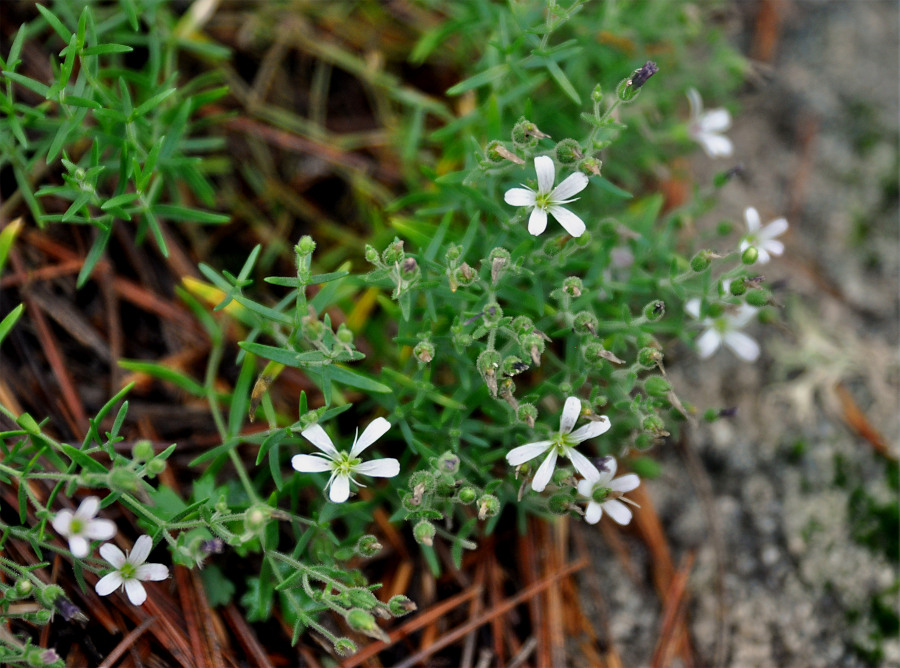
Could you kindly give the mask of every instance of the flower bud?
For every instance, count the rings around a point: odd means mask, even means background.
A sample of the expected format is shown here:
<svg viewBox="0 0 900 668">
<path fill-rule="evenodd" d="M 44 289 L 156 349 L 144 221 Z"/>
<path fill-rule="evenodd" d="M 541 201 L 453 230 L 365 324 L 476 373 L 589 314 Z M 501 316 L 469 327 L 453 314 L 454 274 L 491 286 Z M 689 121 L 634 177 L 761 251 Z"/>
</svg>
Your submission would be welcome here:
<svg viewBox="0 0 900 668">
<path fill-rule="evenodd" d="M 658 415 L 649 415 L 643 419 L 641 426 L 644 431 L 657 435 L 669 435 L 665 430 L 665 423 Z"/>
<path fill-rule="evenodd" d="M 301 332 L 303 336 L 307 341 L 314 342 L 321 341 L 324 333 L 324 324 L 315 317 L 308 315 L 301 318 Z"/>
<path fill-rule="evenodd" d="M 586 157 L 578 163 L 577 170 L 589 176 L 592 175 L 600 176 L 602 172 L 602 167 L 603 163 L 602 160 L 592 157 Z"/>
<path fill-rule="evenodd" d="M 350 605 L 368 610 L 374 608 L 379 602 L 373 593 L 368 589 L 360 587 L 350 589 L 347 593 L 349 598 Z"/>
<path fill-rule="evenodd" d="M 420 276 L 421 272 L 415 258 L 411 257 L 405 257 L 400 265 L 401 273 L 403 279 L 409 283 Z"/>
<path fill-rule="evenodd" d="M 600 103 L 603 97 L 602 86 L 598 83 L 594 88 L 591 93 L 591 98 L 594 103 Z"/>
<path fill-rule="evenodd" d="M 437 460 L 437 469 L 443 473 L 454 474 L 458 472 L 460 467 L 460 459 L 458 455 L 448 450 L 443 453 Z"/>
<path fill-rule="evenodd" d="M 520 148 L 532 148 L 536 146 L 539 139 L 546 138 L 550 136 L 541 132 L 535 124 L 522 117 L 515 125 L 512 131 L 512 139 L 514 144 Z"/>
<path fill-rule="evenodd" d="M 473 487 L 468 485 L 463 487 L 458 491 L 457 498 L 461 504 L 468 505 L 474 502 L 477 496 L 477 490 Z"/>
<path fill-rule="evenodd" d="M 113 490 L 120 492 L 132 493 L 138 489 L 139 477 L 135 472 L 126 468 L 119 467 L 111 469 L 107 477 L 109 487 Z"/>
<path fill-rule="evenodd" d="M 761 307 L 768 305 L 771 298 L 771 293 L 765 289 L 754 289 L 748 291 L 745 296 L 745 300 L 750 306 Z"/>
<path fill-rule="evenodd" d="M 603 354 L 605 351 L 604 347 L 599 342 L 591 341 L 582 346 L 582 355 L 587 363 L 595 367 L 599 367 L 603 365 L 605 360 Z"/>
<path fill-rule="evenodd" d="M 491 140 L 485 148 L 485 156 L 489 162 L 496 164 L 502 164 L 507 159 L 505 154 L 509 154 L 509 152 L 499 140 Z"/>
<path fill-rule="evenodd" d="M 640 350 L 638 354 L 637 361 L 640 366 L 645 369 L 649 369 L 659 366 L 657 365 L 663 361 L 663 354 L 658 348 L 650 347 L 645 347 Z"/>
<path fill-rule="evenodd" d="M 377 250 L 368 243 L 365 247 L 364 256 L 367 262 L 371 264 L 377 265 L 379 262 L 379 256 Z"/>
<path fill-rule="evenodd" d="M 153 459 L 145 464 L 145 471 L 150 478 L 154 478 L 163 473 L 167 469 L 167 464 L 165 460 L 157 459 Z"/>
<path fill-rule="evenodd" d="M 394 241 L 382 251 L 382 261 L 388 265 L 393 265 L 401 262 L 405 258 L 404 243 L 405 242 L 395 237 Z"/>
<path fill-rule="evenodd" d="M 666 309 L 665 302 L 658 300 L 654 300 L 645 305 L 642 311 L 643 315 L 647 320 L 652 322 L 660 320 L 665 315 Z"/>
<path fill-rule="evenodd" d="M 741 256 L 741 260 L 743 264 L 748 265 L 752 265 L 757 262 L 759 254 L 757 249 L 752 246 L 748 246 L 743 252 Z"/>
<path fill-rule="evenodd" d="M 359 608 L 353 608 L 346 614 L 346 620 L 351 629 L 365 633 L 370 632 L 377 628 L 374 616 L 367 611 Z"/>
<path fill-rule="evenodd" d="M 568 513 L 571 500 L 569 495 L 564 493 L 559 493 L 557 494 L 553 494 L 548 500 L 548 510 L 552 513 L 558 515 L 564 515 Z"/>
<path fill-rule="evenodd" d="M 495 301 L 486 305 L 483 311 L 483 323 L 490 328 L 497 325 L 503 316 L 503 310 Z"/>
<path fill-rule="evenodd" d="M 580 144 L 575 139 L 567 138 L 559 142 L 555 148 L 555 153 L 557 161 L 563 165 L 569 165 L 573 164 L 584 157 Z"/>
<path fill-rule="evenodd" d="M 528 364 L 521 360 L 519 357 L 511 355 L 504 358 L 501 368 L 502 368 L 502 374 L 507 377 L 511 377 L 519 374 L 525 371 L 529 368 Z"/>
<path fill-rule="evenodd" d="M 422 364 L 428 364 L 434 359 L 435 353 L 435 346 L 429 341 L 420 341 L 414 348 L 413 353 L 418 362 Z"/>
<path fill-rule="evenodd" d="M 247 532 L 254 534 L 264 529 L 271 515 L 271 507 L 264 505 L 258 504 L 247 509 L 244 518 L 244 527 Z"/>
<path fill-rule="evenodd" d="M 576 247 L 581 248 L 586 248 L 591 245 L 592 240 L 592 236 L 590 231 L 586 231 L 584 232 L 573 240 Z"/>
<path fill-rule="evenodd" d="M 479 520 L 483 520 L 489 517 L 492 517 L 498 514 L 500 510 L 500 503 L 498 498 L 491 494 L 484 494 L 477 500 L 478 512 L 478 516 Z"/>
<path fill-rule="evenodd" d="M 505 272 L 511 258 L 509 251 L 502 247 L 498 247 L 493 249 L 489 255 L 489 259 L 491 270 L 492 283 L 496 285 Z"/>
<path fill-rule="evenodd" d="M 537 409 L 532 403 L 520 403 L 516 411 L 517 419 L 521 422 L 523 422 L 530 427 L 534 427 L 536 416 L 537 418 Z"/>
<path fill-rule="evenodd" d="M 592 313 L 588 311 L 581 311 L 574 317 L 573 328 L 576 333 L 581 335 L 585 335 L 589 334 L 595 336 L 597 335 L 599 322 L 596 316 Z"/>
<path fill-rule="evenodd" d="M 712 260 L 716 256 L 711 250 L 701 250 L 695 254 L 691 261 L 690 265 L 692 270 L 697 273 L 701 273 L 709 268 Z"/>
<path fill-rule="evenodd" d="M 458 261 L 461 256 L 463 248 L 459 245 L 455 244 L 450 246 L 449 246 L 445 254 L 448 264 L 454 264 Z"/>
<path fill-rule="evenodd" d="M 59 585 L 50 584 L 36 590 L 35 596 L 39 602 L 48 608 L 53 608 L 56 600 L 64 598 L 64 591 Z"/>
<path fill-rule="evenodd" d="M 667 396 L 672 389 L 671 384 L 661 376 L 651 376 L 643 380 L 644 388 L 648 395 L 663 398 Z"/>
<path fill-rule="evenodd" d="M 477 274 L 471 266 L 464 262 L 459 267 L 452 272 L 452 277 L 456 284 L 465 287 L 471 285 L 477 277 Z"/>
<path fill-rule="evenodd" d="M 341 657 L 348 657 L 356 653 L 357 649 L 357 645 L 350 639 L 345 637 L 339 637 L 334 643 L 334 649 L 337 655 Z"/>
<path fill-rule="evenodd" d="M 316 244 L 310 235 L 303 235 L 295 246 L 295 252 L 301 256 L 308 256 L 312 254 L 316 248 Z"/>
<path fill-rule="evenodd" d="M 434 537 L 436 533 L 436 529 L 432 523 L 426 520 L 422 520 L 416 524 L 413 530 L 414 537 L 417 543 L 427 546 L 432 546 Z"/>
<path fill-rule="evenodd" d="M 426 471 L 417 471 L 411 474 L 408 480 L 409 488 L 415 493 L 417 489 L 421 489 L 421 495 L 433 493 L 436 484 L 434 474 L 430 471 Z"/>
<path fill-rule="evenodd" d="M 34 586 L 31 580 L 23 577 L 16 581 L 14 589 L 17 598 L 20 599 L 30 596 L 34 589 Z"/>
<path fill-rule="evenodd" d="M 355 551 L 361 556 L 368 558 L 374 557 L 381 551 L 383 547 L 375 536 L 367 533 L 358 540 L 355 547 Z"/>
<path fill-rule="evenodd" d="M 142 439 L 135 442 L 132 448 L 132 458 L 138 462 L 149 461 L 155 457 L 155 450 L 151 441 L 144 439 Z"/>
<path fill-rule="evenodd" d="M 535 366 L 539 366 L 541 357 L 546 347 L 545 339 L 537 334 L 529 334 L 521 338 L 521 350 L 530 357 Z"/>
<path fill-rule="evenodd" d="M 571 297 L 576 298 L 581 296 L 584 288 L 582 279 L 575 276 L 570 276 L 563 280 L 563 291 Z"/>
<path fill-rule="evenodd" d="M 479 372 L 480 372 L 492 395 L 496 397 L 497 393 L 497 371 L 499 370 L 502 359 L 499 353 L 493 350 L 486 350 L 481 353 L 477 359 L 476 365 Z"/>
<path fill-rule="evenodd" d="M 415 603 L 407 597 L 402 595 L 394 595 L 388 602 L 388 608 L 391 614 L 397 617 L 401 617 L 418 609 Z"/>
<path fill-rule="evenodd" d="M 740 296 L 747 292 L 747 280 L 742 277 L 732 280 L 730 283 L 728 289 L 731 295 L 736 296 Z"/>
<path fill-rule="evenodd" d="M 589 401 L 591 407 L 595 412 L 600 410 L 607 406 L 609 402 L 608 396 L 598 392 L 596 395 L 592 390 L 592 394 Z"/>
<path fill-rule="evenodd" d="M 535 327 L 533 320 L 527 316 L 518 316 L 512 320 L 511 326 L 517 337 L 521 338 L 523 336 L 532 332 Z"/>
</svg>

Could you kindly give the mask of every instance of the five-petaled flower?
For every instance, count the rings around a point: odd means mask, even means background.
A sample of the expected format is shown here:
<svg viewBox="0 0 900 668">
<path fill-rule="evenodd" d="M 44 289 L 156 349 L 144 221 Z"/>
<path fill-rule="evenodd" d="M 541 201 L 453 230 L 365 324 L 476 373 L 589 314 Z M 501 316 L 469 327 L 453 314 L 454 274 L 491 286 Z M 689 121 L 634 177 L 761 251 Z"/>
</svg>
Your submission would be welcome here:
<svg viewBox="0 0 900 668">
<path fill-rule="evenodd" d="M 75 513 L 67 509 L 59 511 L 50 523 L 59 534 L 68 538 L 70 551 L 77 558 L 86 557 L 90 551 L 89 540 L 108 540 L 115 536 L 117 530 L 115 525 L 112 521 L 104 519 L 95 519 L 100 505 L 100 499 L 95 496 L 89 496 L 82 501 Z"/>
<path fill-rule="evenodd" d="M 629 474 L 613 479 L 617 469 L 617 462 L 611 455 L 601 459 L 598 465 L 600 470 L 599 477 L 588 477 L 578 482 L 577 489 L 579 494 L 589 500 L 585 513 L 585 518 L 588 523 L 595 524 L 601 519 L 604 511 L 616 522 L 621 525 L 627 525 L 632 517 L 632 512 L 622 501 L 637 506 L 623 495 L 639 487 L 640 480 L 636 474 Z"/>
<path fill-rule="evenodd" d="M 702 324 L 708 328 L 697 340 L 698 351 L 701 358 L 708 358 L 723 344 L 730 348 L 738 357 L 751 362 L 756 360 L 760 353 L 760 348 L 756 341 L 741 331 L 756 314 L 757 309 L 746 304 L 742 304 L 732 313 L 726 312 L 715 318 L 708 317 L 703 319 Z M 700 318 L 701 302 L 699 298 L 695 298 L 688 301 L 685 305 L 685 310 L 694 318 Z"/>
<path fill-rule="evenodd" d="M 700 145 L 709 157 L 729 157 L 733 151 L 732 141 L 722 134 L 731 127 L 731 118 L 729 112 L 723 108 L 712 109 L 704 112 L 701 98 L 697 89 L 691 88 L 686 92 L 691 108 L 691 114 L 688 127 L 689 136 Z"/>
<path fill-rule="evenodd" d="M 573 172 L 554 189 L 555 169 L 553 161 L 549 156 L 538 156 L 534 160 L 538 186 L 537 192 L 527 187 L 509 189 L 503 198 L 508 205 L 532 207 L 527 230 L 533 235 L 539 235 L 546 229 L 548 213 L 554 217 L 571 236 L 580 237 L 587 228 L 581 218 L 561 205 L 577 200 L 572 196 L 582 191 L 588 184 L 588 177 L 582 172 Z"/>
<path fill-rule="evenodd" d="M 748 247 L 754 247 L 757 251 L 759 264 L 769 263 L 771 255 L 780 256 L 784 250 L 784 244 L 774 239 L 786 231 L 789 225 L 784 217 L 773 220 L 763 228 L 759 214 L 755 208 L 749 206 L 745 211 L 745 218 L 749 233 L 741 239 L 740 250 L 742 254 Z"/>
<path fill-rule="evenodd" d="M 572 432 L 574 426 L 581 412 L 581 401 L 576 397 L 569 397 L 566 401 L 562 413 L 559 432 L 553 439 L 529 443 L 515 448 L 507 454 L 506 459 L 510 465 L 517 466 L 548 453 L 543 462 L 537 470 L 531 484 L 533 491 L 540 492 L 544 490 L 552 475 L 559 456 L 567 457 L 579 473 L 586 478 L 598 478 L 600 473 L 587 457 L 578 452 L 575 447 L 578 443 L 605 433 L 611 426 L 609 419 L 605 416 L 600 416 L 599 420 L 593 421 Z"/>
<path fill-rule="evenodd" d="M 166 579 L 169 575 L 168 569 L 164 564 L 144 563 L 149 555 L 153 545 L 152 539 L 147 535 L 142 535 L 136 540 L 132 549 L 127 556 L 116 546 L 111 543 L 106 543 L 100 547 L 100 555 L 113 566 L 114 570 L 101 578 L 94 587 L 99 596 L 107 596 L 123 585 L 131 604 L 142 605 L 148 596 L 141 581 L 158 581 Z"/>
<path fill-rule="evenodd" d="M 399 461 L 391 457 L 364 462 L 357 456 L 388 431 L 391 425 L 386 419 L 379 417 L 370 423 L 360 436 L 358 430 L 349 453 L 338 451 L 322 427 L 315 423 L 300 433 L 323 452 L 311 455 L 299 454 L 292 457 L 292 465 L 295 470 L 302 472 L 332 472 L 325 489 L 330 489 L 329 498 L 336 503 L 342 503 L 349 498 L 351 481 L 360 487 L 364 486 L 351 476 L 355 474 L 388 478 L 396 476 L 400 471 Z"/>
</svg>

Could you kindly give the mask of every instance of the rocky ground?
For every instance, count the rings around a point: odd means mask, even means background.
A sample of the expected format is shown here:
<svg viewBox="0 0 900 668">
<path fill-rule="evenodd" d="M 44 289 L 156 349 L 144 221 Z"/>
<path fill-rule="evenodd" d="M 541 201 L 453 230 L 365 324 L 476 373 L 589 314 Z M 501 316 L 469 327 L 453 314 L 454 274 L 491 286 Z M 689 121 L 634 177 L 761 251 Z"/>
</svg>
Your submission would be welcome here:
<svg viewBox="0 0 900 668">
<path fill-rule="evenodd" d="M 775 286 L 784 325 L 756 329 L 764 352 L 757 364 L 743 363 L 722 350 L 710 361 L 679 365 L 675 386 L 697 407 L 737 406 L 734 418 L 697 426 L 688 433 L 687 456 L 675 446 L 659 455 L 667 462 L 665 477 L 646 484 L 671 540 L 675 565 L 686 552 L 697 550 L 690 584 L 692 629 L 701 666 L 718 665 L 749 667 L 897 666 L 900 660 L 897 620 L 897 575 L 898 311 L 898 8 L 895 2 L 876 0 L 819 1 L 770 2 L 776 13 L 779 38 L 768 63 L 760 62 L 740 101 L 743 108 L 730 133 L 744 174 L 724 188 L 722 205 L 706 222 L 730 219 L 743 225 L 743 208 L 755 205 L 765 222 L 784 215 L 790 223 L 785 255 L 764 267 L 766 279 Z M 627 667 L 648 665 L 660 623 L 658 602 L 648 578 L 630 578 L 616 558 L 608 557 L 598 574 L 612 625 L 610 631 Z M 750 55 L 761 46 L 753 41 L 758 2 L 739 3 L 734 40 Z M 693 165 L 701 183 L 723 166 L 700 155 Z M 648 566 L 641 543 L 625 535 L 635 565 Z M 706 475 L 691 474 L 691 456 L 701 463 Z M 593 534 L 597 551 L 610 551 L 600 534 Z M 891 454 L 887 457 L 876 452 L 882 442 Z M 705 476 L 710 484 L 709 497 L 703 495 Z"/>
</svg>

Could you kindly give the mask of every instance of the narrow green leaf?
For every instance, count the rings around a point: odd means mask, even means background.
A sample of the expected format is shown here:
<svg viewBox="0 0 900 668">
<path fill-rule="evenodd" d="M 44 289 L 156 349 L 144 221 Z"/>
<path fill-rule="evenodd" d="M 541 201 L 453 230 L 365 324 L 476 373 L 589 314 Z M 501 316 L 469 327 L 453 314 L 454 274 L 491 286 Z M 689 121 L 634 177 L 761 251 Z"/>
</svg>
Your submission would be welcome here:
<svg viewBox="0 0 900 668">
<path fill-rule="evenodd" d="M 299 278 L 295 277 L 266 277 L 264 281 L 271 284 L 287 287 L 302 287 L 310 285 L 322 284 L 342 278 L 350 274 L 346 271 L 337 271 L 324 274 L 313 275 L 308 282 L 301 282 Z"/>
<path fill-rule="evenodd" d="M 53 13 L 47 8 L 37 3 L 35 7 L 48 23 L 55 32 L 62 38 L 65 43 L 69 43 L 73 35 Z"/>
<path fill-rule="evenodd" d="M 129 204 L 141 196 L 137 193 L 124 193 L 113 197 L 108 200 L 101 205 L 101 210 L 106 210 L 123 206 Z"/>
<path fill-rule="evenodd" d="M 119 359 L 119 366 L 127 370 L 140 373 L 144 373 L 160 380 L 171 383 L 197 397 L 206 397 L 206 391 L 203 385 L 181 372 L 156 363 L 137 360 Z"/>
<path fill-rule="evenodd" d="M 455 85 L 448 89 L 446 93 L 452 96 L 458 95 L 462 93 L 485 85 L 493 82 L 499 79 L 509 72 L 509 66 L 505 64 L 498 64 Z"/>
<path fill-rule="evenodd" d="M 273 346 L 252 342 L 239 342 L 239 346 L 247 352 L 269 360 L 295 368 L 299 368 L 304 369 L 313 364 L 319 365 L 328 360 L 324 353 L 316 351 L 306 352 L 302 352 L 287 350 Z"/>
<path fill-rule="evenodd" d="M 134 119 L 142 116 L 152 109 L 157 107 L 166 99 L 176 92 L 177 88 L 171 88 L 153 96 L 144 102 L 131 112 L 130 117 Z"/>
<path fill-rule="evenodd" d="M 545 63 L 548 70 L 553 78 L 564 92 L 577 104 L 581 105 L 581 98 L 571 82 L 556 62 L 546 59 Z"/>
<path fill-rule="evenodd" d="M 3 73 L 7 78 L 46 98 L 50 97 L 50 87 L 44 84 L 23 75 L 10 71 L 3 71 Z"/>
<path fill-rule="evenodd" d="M 12 329 L 23 313 L 25 308 L 24 304 L 20 304 L 12 310 L 0 323 L 0 344 L 6 336 Z"/>
<path fill-rule="evenodd" d="M 83 56 L 95 56 L 116 53 L 128 53 L 134 50 L 132 47 L 120 44 L 108 43 L 85 48 L 82 53 Z"/>
<path fill-rule="evenodd" d="M 86 258 L 77 278 L 76 285 L 79 289 L 86 283 L 96 265 L 102 257 L 111 235 L 112 226 L 101 228 Z"/>
<path fill-rule="evenodd" d="M 323 384 L 325 380 L 324 375 L 327 371 L 329 379 L 339 383 L 365 391 L 370 392 L 384 394 L 389 394 L 393 392 L 392 388 L 379 382 L 374 380 L 363 374 L 338 365 L 330 365 L 326 367 L 310 367 L 305 370 L 307 374 L 314 377 L 318 376 L 322 377 Z"/>
<path fill-rule="evenodd" d="M 68 444 L 60 444 L 62 452 L 83 469 L 87 471 L 98 473 L 108 473 L 108 470 L 102 464 L 80 450 Z"/>
<path fill-rule="evenodd" d="M 66 95 L 63 101 L 66 105 L 94 109 L 99 109 L 103 106 L 95 101 L 87 98 L 71 95 Z"/>
<path fill-rule="evenodd" d="M 177 205 L 157 204 L 152 207 L 153 213 L 162 217 L 172 220 L 186 222 L 196 222 L 208 224 L 223 224 L 230 221 L 230 216 L 186 207 Z"/>
</svg>

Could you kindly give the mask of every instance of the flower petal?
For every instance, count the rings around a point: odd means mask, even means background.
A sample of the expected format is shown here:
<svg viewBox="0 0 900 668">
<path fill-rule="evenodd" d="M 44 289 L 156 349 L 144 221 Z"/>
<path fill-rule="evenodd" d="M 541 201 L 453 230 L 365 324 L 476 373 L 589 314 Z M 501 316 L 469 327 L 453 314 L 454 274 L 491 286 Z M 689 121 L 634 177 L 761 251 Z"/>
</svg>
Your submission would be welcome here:
<svg viewBox="0 0 900 668">
<path fill-rule="evenodd" d="M 110 543 L 106 543 L 100 546 L 99 552 L 102 558 L 112 565 L 114 568 L 119 569 L 126 561 L 125 554 L 116 546 Z"/>
<path fill-rule="evenodd" d="M 317 472 L 332 471 L 334 464 L 323 456 L 299 454 L 292 457 L 291 462 L 293 468 L 300 472 Z"/>
<path fill-rule="evenodd" d="M 535 207 L 532 211 L 529 218 L 528 229 L 529 233 L 535 236 L 539 235 L 547 228 L 547 213 L 545 210 Z"/>
<path fill-rule="evenodd" d="M 632 516 L 632 512 L 626 505 L 619 501 L 614 499 L 603 503 L 603 508 L 606 512 L 614 521 L 623 526 L 630 523 Z"/>
<path fill-rule="evenodd" d="M 579 481 L 576 486 L 578 493 L 583 497 L 590 499 L 592 496 L 593 490 L 595 485 L 595 481 L 590 479 L 585 478 Z"/>
<path fill-rule="evenodd" d="M 718 133 L 723 132 L 729 129 L 731 125 L 731 119 L 729 111 L 723 108 L 716 108 L 708 111 L 700 118 L 699 123 L 702 131 L 708 133 Z"/>
<path fill-rule="evenodd" d="M 113 592 L 122 585 L 124 581 L 121 575 L 118 571 L 114 571 L 104 576 L 96 583 L 95 588 L 96 593 L 101 596 L 107 596 Z"/>
<path fill-rule="evenodd" d="M 337 451 L 330 438 L 324 430 L 319 424 L 314 424 L 302 431 L 301 435 L 322 451 L 330 455 L 336 455 Z"/>
<path fill-rule="evenodd" d="M 339 503 L 346 501 L 349 497 L 349 477 L 346 475 L 336 475 L 333 479 L 330 488 L 329 497 L 332 502 Z"/>
<path fill-rule="evenodd" d="M 126 593 L 130 602 L 134 605 L 139 606 L 143 604 L 147 598 L 147 594 L 145 589 L 139 580 L 135 579 L 127 579 L 124 584 Z"/>
<path fill-rule="evenodd" d="M 378 477 L 389 478 L 398 475 L 400 471 L 400 466 L 399 461 L 393 458 L 383 458 L 361 463 L 354 468 L 353 472 L 374 477 Z"/>
<path fill-rule="evenodd" d="M 747 361 L 752 362 L 758 358 L 760 353 L 760 348 L 756 341 L 749 336 L 739 331 L 731 331 L 724 334 L 724 343 L 739 357 Z"/>
<path fill-rule="evenodd" d="M 606 456 L 599 459 L 597 463 L 598 470 L 602 473 L 598 482 L 602 482 L 603 486 L 608 487 L 617 470 L 617 462 L 615 458 L 611 456 Z"/>
<path fill-rule="evenodd" d="M 750 233 L 755 233 L 760 229 L 761 223 L 758 211 L 753 207 L 746 208 L 744 213 L 747 226 Z"/>
<path fill-rule="evenodd" d="M 701 300 L 698 298 L 693 298 L 687 301 L 684 307 L 686 312 L 690 315 L 696 319 L 699 319 L 700 315 Z"/>
<path fill-rule="evenodd" d="M 779 256 L 783 254 L 784 250 L 784 245 L 782 242 L 772 239 L 763 240 L 760 246 L 760 250 L 764 249 L 769 254 Z"/>
<path fill-rule="evenodd" d="M 602 434 L 609 430 L 611 426 L 609 419 L 605 416 L 600 416 L 599 420 L 589 422 L 570 434 L 570 440 L 578 443 L 593 438 Z"/>
<path fill-rule="evenodd" d="M 519 446 L 513 449 L 506 455 L 506 459 L 510 465 L 518 466 L 539 456 L 545 452 L 552 446 L 552 441 L 544 440 Z"/>
<path fill-rule="evenodd" d="M 136 569 L 135 576 L 138 580 L 145 581 L 159 581 L 167 579 L 169 576 L 169 570 L 166 565 L 155 563 L 148 564 L 143 564 Z"/>
<path fill-rule="evenodd" d="M 580 399 L 574 396 L 571 396 L 566 399 L 563 409 L 560 422 L 560 428 L 559 433 L 566 434 L 570 433 L 581 413 L 582 407 Z"/>
<path fill-rule="evenodd" d="M 72 511 L 66 509 L 58 512 L 51 521 L 52 526 L 56 532 L 64 536 L 68 536 L 71 529 L 71 522 L 74 516 Z"/>
<path fill-rule="evenodd" d="M 553 183 L 555 178 L 555 167 L 552 159 L 547 156 L 538 156 L 534 160 L 538 184 L 538 193 L 543 194 L 550 193 L 553 187 Z"/>
<path fill-rule="evenodd" d="M 69 537 L 69 548 L 75 558 L 83 558 L 89 554 L 89 544 L 87 540 L 80 535 L 74 535 Z"/>
<path fill-rule="evenodd" d="M 611 481 L 609 488 L 615 491 L 624 492 L 628 492 L 637 488 L 640 484 L 640 478 L 635 474 L 628 474 Z"/>
<path fill-rule="evenodd" d="M 592 501 L 587 504 L 585 515 L 585 520 L 590 524 L 597 524 L 601 518 L 603 513 L 602 504 Z"/>
<path fill-rule="evenodd" d="M 709 329 L 697 339 L 698 354 L 703 359 L 710 357 L 720 346 L 722 342 L 722 337 L 715 329 Z"/>
<path fill-rule="evenodd" d="M 560 206 L 551 206 L 548 211 L 572 237 L 579 237 L 586 231 L 586 226 L 582 219 L 571 211 Z"/>
<path fill-rule="evenodd" d="M 144 563 L 149 555 L 153 545 L 152 539 L 147 535 L 141 535 L 135 542 L 129 556 L 128 560 L 132 565 L 137 566 Z"/>
<path fill-rule="evenodd" d="M 566 453 L 576 470 L 585 478 L 595 480 L 600 477 L 600 473 L 590 460 L 582 454 L 573 448 L 568 448 Z"/>
<path fill-rule="evenodd" d="M 703 109 L 703 104 L 699 93 L 696 88 L 691 87 L 687 90 L 686 95 L 689 101 L 691 117 L 694 119 L 698 119 Z"/>
<path fill-rule="evenodd" d="M 383 417 L 378 417 L 369 424 L 352 447 L 350 453 L 351 458 L 355 457 L 371 445 L 388 431 L 391 427 L 391 423 Z"/>
<path fill-rule="evenodd" d="M 114 522 L 104 519 L 93 519 L 87 526 L 84 533 L 89 538 L 93 540 L 108 540 L 114 537 L 117 532 L 117 528 Z"/>
<path fill-rule="evenodd" d="M 100 504 L 100 499 L 96 496 L 89 496 L 84 499 L 79 506 L 75 514 L 80 518 L 89 520 L 96 517 Z"/>
<path fill-rule="evenodd" d="M 532 489 L 537 492 L 542 492 L 551 478 L 555 468 L 557 457 L 556 448 L 550 450 L 550 452 L 544 461 L 538 469 L 532 481 Z"/>
<path fill-rule="evenodd" d="M 515 206 L 534 206 L 536 201 L 536 195 L 531 189 L 523 188 L 513 188 L 508 190 L 507 190 L 504 196 L 504 201 L 508 204 Z"/>
<path fill-rule="evenodd" d="M 788 221 L 784 218 L 779 218 L 772 221 L 761 230 L 758 236 L 763 240 L 769 240 L 779 236 L 787 231 L 789 227 Z"/>
<path fill-rule="evenodd" d="M 561 202 L 580 192 L 586 188 L 589 182 L 587 175 L 581 172 L 574 172 L 559 184 L 551 193 L 551 202 Z"/>
<path fill-rule="evenodd" d="M 729 138 L 719 135 L 706 133 L 696 135 L 697 140 L 709 157 L 727 157 L 732 155 L 733 151 L 733 144 Z"/>
</svg>

